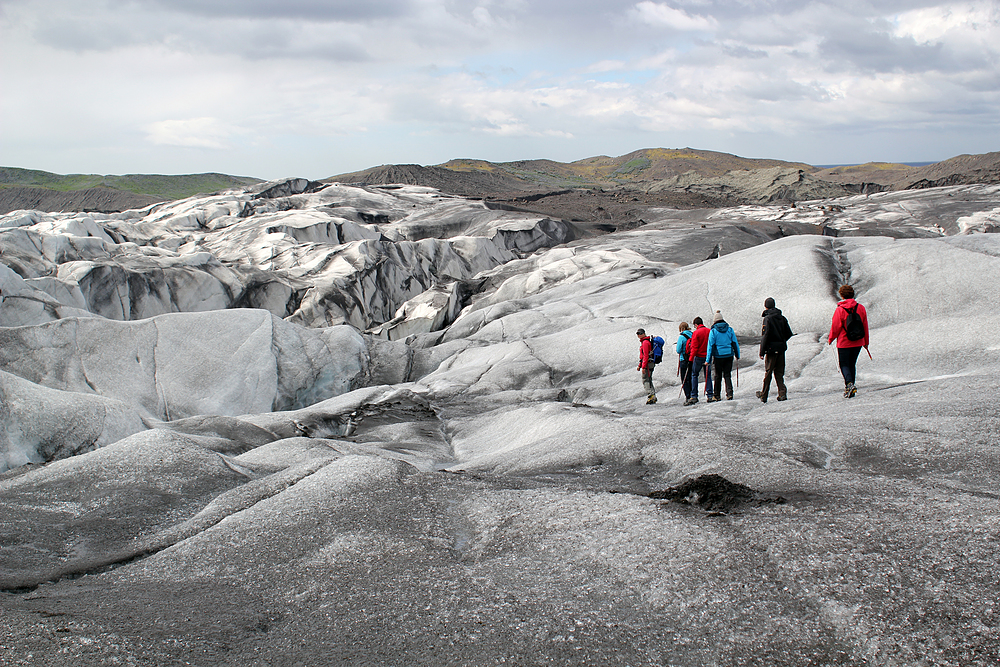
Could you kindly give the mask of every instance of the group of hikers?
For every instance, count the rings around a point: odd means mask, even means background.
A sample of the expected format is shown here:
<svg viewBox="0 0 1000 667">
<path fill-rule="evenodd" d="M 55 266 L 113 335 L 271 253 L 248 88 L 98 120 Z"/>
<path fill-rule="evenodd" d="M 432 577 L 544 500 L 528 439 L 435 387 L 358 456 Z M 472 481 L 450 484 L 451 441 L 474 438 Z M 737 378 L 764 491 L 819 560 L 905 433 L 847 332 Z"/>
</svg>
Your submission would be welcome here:
<svg viewBox="0 0 1000 667">
<path fill-rule="evenodd" d="M 687 407 L 699 402 L 699 378 L 704 369 L 706 402 L 721 401 L 724 384 L 726 400 L 732 400 L 734 392 L 731 375 L 736 361 L 740 359 L 740 349 L 737 336 L 719 311 L 715 311 L 711 327 L 706 327 L 701 317 L 693 318 L 693 331 L 687 322 L 681 322 L 675 349 L 679 359 L 678 370 Z M 839 367 L 845 383 L 844 398 L 853 398 L 856 394 L 856 364 L 862 348 L 867 349 L 870 341 L 866 309 L 854 299 L 855 293 L 852 285 L 842 285 L 838 291 L 842 300 L 837 304 L 828 336 L 827 344 L 837 343 Z M 759 356 L 764 362 L 764 376 L 762 388 L 756 392 L 756 397 L 766 404 L 772 379 L 777 389 L 777 401 L 787 400 L 787 390 L 784 380 L 786 343 L 793 335 L 789 324 L 772 297 L 764 300 Z M 658 402 L 652 377 L 655 366 L 662 361 L 663 338 L 648 336 L 642 327 L 636 333 L 640 341 L 639 364 L 648 405 Z"/>
</svg>

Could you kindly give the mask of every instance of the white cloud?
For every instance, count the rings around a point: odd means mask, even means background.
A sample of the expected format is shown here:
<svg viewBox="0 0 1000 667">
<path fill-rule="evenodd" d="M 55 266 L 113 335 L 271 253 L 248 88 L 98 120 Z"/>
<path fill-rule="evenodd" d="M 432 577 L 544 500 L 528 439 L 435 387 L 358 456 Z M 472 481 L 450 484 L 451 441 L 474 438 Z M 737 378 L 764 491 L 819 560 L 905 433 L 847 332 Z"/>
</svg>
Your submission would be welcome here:
<svg viewBox="0 0 1000 667">
<path fill-rule="evenodd" d="M 945 4 L 917 9 L 904 12 L 895 17 L 896 33 L 902 36 L 909 36 L 920 42 L 974 38 L 977 43 L 991 37 L 990 41 L 995 48 L 997 32 L 1000 25 L 1000 7 L 993 1 L 956 4 Z"/>
<path fill-rule="evenodd" d="M 158 145 L 203 148 L 223 150 L 231 147 L 228 139 L 234 134 L 234 130 L 216 118 L 204 117 L 180 120 L 165 120 L 152 123 L 146 126 L 148 140 L 152 143 Z"/>
<path fill-rule="evenodd" d="M 692 16 L 683 10 L 675 8 L 665 3 L 656 3 L 648 0 L 635 4 L 634 13 L 640 22 L 656 27 L 664 27 L 682 31 L 711 31 L 718 27 L 718 22 L 714 17 L 697 15 Z"/>
<path fill-rule="evenodd" d="M 912 138 L 933 130 L 940 151 L 926 160 L 994 149 L 1000 144 L 999 6 L 995 2 L 939 3 L 900 12 L 898 1 L 876 0 L 845 7 L 832 1 L 751 0 L 578 0 L 570 12 L 557 0 L 383 0 L 369 7 L 296 0 L 285 13 L 260 0 L 244 4 L 231 0 L 207 8 L 192 0 L 140 0 L 124 4 L 107 1 L 6 0 L 0 19 L 5 51 L 18 57 L 0 60 L 0 85 L 16 94 L 0 96 L 0 117 L 20 133 L 2 138 L 6 161 L 65 173 L 99 171 L 80 160 L 104 159 L 105 173 L 136 172 L 169 158 L 174 172 L 220 171 L 235 163 L 241 173 L 271 178 L 296 172 L 314 178 L 400 160 L 423 162 L 479 151 L 508 154 L 517 148 L 539 158 L 552 149 L 581 158 L 598 152 L 624 154 L 640 146 L 695 145 L 699 140 L 716 142 L 707 148 L 808 161 L 833 161 L 816 153 L 771 154 L 768 132 L 790 137 L 786 145 L 892 160 L 900 154 L 871 155 L 873 134 L 899 131 Z M 734 142 L 742 137 L 760 146 L 752 150 Z M 62 154 L 70 166 L 52 159 Z"/>
<path fill-rule="evenodd" d="M 621 60 L 604 60 L 599 62 L 591 64 L 584 69 L 584 73 L 605 73 L 623 70 L 628 68 L 626 62 Z"/>
</svg>

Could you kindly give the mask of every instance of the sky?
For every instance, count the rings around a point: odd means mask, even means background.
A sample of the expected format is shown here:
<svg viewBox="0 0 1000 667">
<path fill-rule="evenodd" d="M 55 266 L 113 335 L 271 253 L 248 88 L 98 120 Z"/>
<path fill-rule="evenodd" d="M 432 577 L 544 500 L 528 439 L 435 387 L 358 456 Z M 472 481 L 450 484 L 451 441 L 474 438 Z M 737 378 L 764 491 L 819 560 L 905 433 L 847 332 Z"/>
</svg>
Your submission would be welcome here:
<svg viewBox="0 0 1000 667">
<path fill-rule="evenodd" d="M 620 156 L 642 148 L 694 148 L 816 164 L 849 164 L 873 161 L 922 162 L 1000 150 L 1000 1 L 812 0 L 537 0 L 0 0 L 0 165 L 64 173 L 222 173 L 271 179 L 295 176 L 316 179 L 384 164 L 439 164 L 456 157 L 503 161 L 542 158 L 568 162 L 598 155 Z"/>
</svg>

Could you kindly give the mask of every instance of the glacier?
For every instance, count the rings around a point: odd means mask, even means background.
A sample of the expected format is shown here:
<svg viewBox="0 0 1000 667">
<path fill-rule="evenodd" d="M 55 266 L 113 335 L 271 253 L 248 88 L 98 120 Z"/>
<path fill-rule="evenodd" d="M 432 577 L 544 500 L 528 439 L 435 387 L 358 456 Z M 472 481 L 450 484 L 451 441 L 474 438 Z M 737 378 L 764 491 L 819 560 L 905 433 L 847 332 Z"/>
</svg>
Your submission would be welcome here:
<svg viewBox="0 0 1000 667">
<path fill-rule="evenodd" d="M 598 235 L 571 223 L 411 186 L 362 187 L 291 179 L 114 214 L 19 211 L 0 217 L 0 508 L 0 611 L 8 634 L 0 643 L 0 662 L 30 665 L 562 664 L 569 665 L 994 665 L 1000 652 L 1000 448 L 1000 295 L 998 186 L 955 186 L 765 206 L 689 211 L 650 208 L 638 227 Z M 678 324 L 720 310 L 744 348 L 734 400 L 684 407 L 672 356 L 653 373 L 660 403 L 647 405 L 636 366 L 636 326 L 675 341 Z M 870 353 L 859 360 L 858 396 L 844 400 L 835 349 L 825 344 L 839 284 L 852 283 L 872 322 Z M 754 395 L 764 376 L 756 351 L 764 298 L 773 297 L 792 325 L 786 374 L 789 401 L 763 404 Z"/>
</svg>

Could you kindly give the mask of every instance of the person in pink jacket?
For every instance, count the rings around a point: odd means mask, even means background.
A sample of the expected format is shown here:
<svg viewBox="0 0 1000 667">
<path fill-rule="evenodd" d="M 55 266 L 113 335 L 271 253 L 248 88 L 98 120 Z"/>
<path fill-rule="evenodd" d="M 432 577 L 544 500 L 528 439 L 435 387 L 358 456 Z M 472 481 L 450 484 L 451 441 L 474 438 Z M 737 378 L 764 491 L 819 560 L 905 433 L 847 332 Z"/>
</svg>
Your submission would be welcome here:
<svg viewBox="0 0 1000 667">
<path fill-rule="evenodd" d="M 636 333 L 640 343 L 639 360 L 637 370 L 641 371 L 643 387 L 647 394 L 647 404 L 655 404 L 657 400 L 654 386 L 651 378 L 655 365 L 652 356 L 652 350 L 653 346 L 651 338 L 645 334 L 644 329 L 640 328 Z"/>
<path fill-rule="evenodd" d="M 856 364 L 862 348 L 867 350 L 869 343 L 869 330 L 866 309 L 854 299 L 855 293 L 852 286 L 845 285 L 839 288 L 839 294 L 843 300 L 837 304 L 828 338 L 828 344 L 837 343 L 839 366 L 845 382 L 844 398 L 853 398 L 857 392 L 855 384 L 856 376 Z"/>
</svg>

